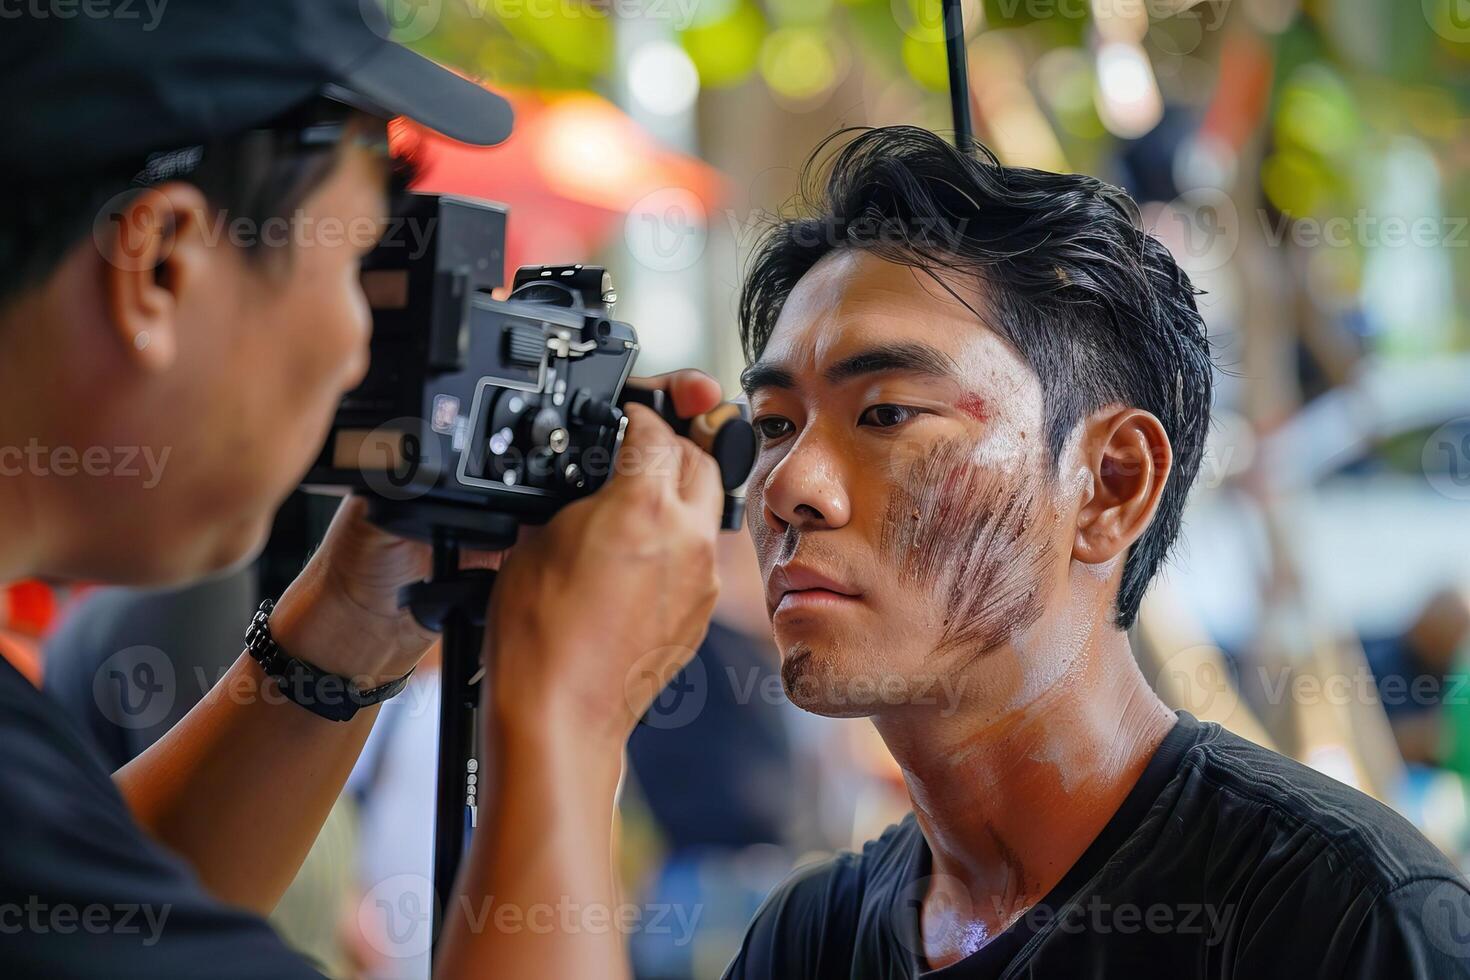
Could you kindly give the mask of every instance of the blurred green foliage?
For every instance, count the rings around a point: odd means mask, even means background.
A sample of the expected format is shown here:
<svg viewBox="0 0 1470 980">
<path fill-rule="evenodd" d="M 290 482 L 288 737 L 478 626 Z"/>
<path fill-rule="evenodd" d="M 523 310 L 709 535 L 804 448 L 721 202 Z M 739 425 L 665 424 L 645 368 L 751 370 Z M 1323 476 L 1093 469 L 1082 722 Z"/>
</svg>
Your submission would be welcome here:
<svg viewBox="0 0 1470 980">
<path fill-rule="evenodd" d="M 1259 159 L 1259 204 L 1292 220 L 1351 215 L 1383 205 L 1379 182 L 1388 149 L 1409 139 L 1437 160 L 1439 218 L 1470 214 L 1470 24 L 1454 18 L 1464 0 L 1406 0 L 1389 4 L 1339 0 L 1303 0 L 1301 12 L 1270 28 L 1252 22 L 1247 0 L 1204 0 L 1150 26 L 1142 45 L 1152 58 L 1166 101 L 1200 119 L 1219 77 L 1221 48 L 1232 31 L 1252 32 L 1270 48 L 1271 78 L 1267 115 L 1250 159 Z M 940 119 L 947 81 L 940 0 L 440 0 L 443 9 L 434 30 L 414 44 L 421 52 L 496 84 L 544 89 L 614 90 L 617 15 L 642 10 L 665 17 L 708 88 L 765 85 L 788 109 L 820 104 L 853 63 L 889 84 L 908 85 L 916 103 L 934 107 L 928 117 Z M 1071 167 L 1103 172 L 1124 146 L 1103 128 L 1094 102 L 1093 36 L 1084 0 L 982 0 L 971 51 L 972 77 L 983 77 L 987 45 L 1001 44 L 1031 90 Z M 1368 244 L 1356 242 L 1346 255 L 1332 255 L 1333 274 L 1350 286 L 1358 279 Z M 1465 309 L 1470 280 L 1470 246 L 1451 254 L 1458 309 Z M 1462 337 L 1470 328 L 1459 316 Z"/>
</svg>

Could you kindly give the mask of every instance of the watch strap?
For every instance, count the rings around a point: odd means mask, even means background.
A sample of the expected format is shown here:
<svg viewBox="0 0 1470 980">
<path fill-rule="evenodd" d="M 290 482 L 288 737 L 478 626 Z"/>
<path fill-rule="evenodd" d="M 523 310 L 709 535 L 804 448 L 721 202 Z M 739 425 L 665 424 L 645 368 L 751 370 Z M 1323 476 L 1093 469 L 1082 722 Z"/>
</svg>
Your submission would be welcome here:
<svg viewBox="0 0 1470 980">
<path fill-rule="evenodd" d="M 343 722 L 351 720 L 360 709 L 385 701 L 402 692 L 413 672 L 388 683 L 368 689 L 361 689 L 352 679 L 323 671 L 304 661 L 293 657 L 277 644 L 270 630 L 270 616 L 274 608 L 274 600 L 264 600 L 246 630 L 246 649 L 267 675 L 274 679 L 285 697 L 294 703 L 326 719 Z"/>
</svg>

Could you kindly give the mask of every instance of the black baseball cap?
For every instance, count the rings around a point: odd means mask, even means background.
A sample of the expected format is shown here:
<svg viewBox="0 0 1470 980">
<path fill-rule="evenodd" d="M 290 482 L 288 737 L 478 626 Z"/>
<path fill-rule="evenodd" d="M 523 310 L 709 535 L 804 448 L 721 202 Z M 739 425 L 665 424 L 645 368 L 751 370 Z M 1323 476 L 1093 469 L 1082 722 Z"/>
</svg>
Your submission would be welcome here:
<svg viewBox="0 0 1470 980">
<path fill-rule="evenodd" d="M 513 111 L 504 99 L 390 40 L 390 23 L 380 0 L 136 0 L 132 2 L 26 4 L 25 12 L 0 18 L 0 90 L 7 94 L 0 148 L 0 176 L 48 180 L 95 173 L 150 153 L 205 143 L 261 126 L 320 95 L 331 97 L 387 118 L 402 115 L 453 139 L 473 145 L 494 145 L 510 135 Z"/>
</svg>

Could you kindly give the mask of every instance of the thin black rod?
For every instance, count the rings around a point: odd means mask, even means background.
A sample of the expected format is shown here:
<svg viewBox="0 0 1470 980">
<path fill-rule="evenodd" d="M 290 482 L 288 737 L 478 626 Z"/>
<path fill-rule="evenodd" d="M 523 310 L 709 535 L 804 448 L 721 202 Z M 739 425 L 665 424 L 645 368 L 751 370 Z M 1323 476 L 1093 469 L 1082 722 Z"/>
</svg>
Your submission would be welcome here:
<svg viewBox="0 0 1470 980">
<path fill-rule="evenodd" d="M 943 17 L 951 101 L 955 133 L 955 145 L 963 152 L 970 153 L 974 146 L 974 135 L 968 79 L 967 57 L 961 0 L 943 0 Z"/>
<path fill-rule="evenodd" d="M 466 837 L 467 783 L 470 762 L 474 758 L 476 717 L 472 679 L 478 668 L 482 629 L 472 623 L 467 610 L 459 606 L 449 608 L 442 629 L 441 683 L 434 826 L 434 887 L 436 902 L 436 942 L 445 917 L 453 912 L 451 905 L 454 883 L 463 855 Z M 442 537 L 435 541 L 433 581 L 448 581 L 458 574 L 459 547 Z"/>
</svg>

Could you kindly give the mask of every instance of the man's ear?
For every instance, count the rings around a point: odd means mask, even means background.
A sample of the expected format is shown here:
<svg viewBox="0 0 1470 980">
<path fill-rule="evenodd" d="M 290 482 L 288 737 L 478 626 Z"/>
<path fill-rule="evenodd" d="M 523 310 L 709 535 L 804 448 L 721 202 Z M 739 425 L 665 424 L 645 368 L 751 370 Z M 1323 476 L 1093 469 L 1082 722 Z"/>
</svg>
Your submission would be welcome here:
<svg viewBox="0 0 1470 980">
<path fill-rule="evenodd" d="M 206 230 L 206 198 L 196 187 L 182 183 L 170 183 L 147 189 L 104 214 L 93 231 L 103 258 L 104 295 L 110 324 L 127 357 L 145 371 L 165 370 L 172 364 L 177 350 L 179 297 L 205 279 L 209 257 Z"/>
<path fill-rule="evenodd" d="M 1102 564 L 1123 554 L 1142 535 L 1153 518 L 1172 467 L 1172 449 L 1166 432 L 1157 418 L 1143 409 L 1113 407 L 1096 412 L 1085 421 L 1080 447 L 1082 463 L 1092 479 L 1078 514 L 1073 557 L 1087 564 Z"/>
</svg>

